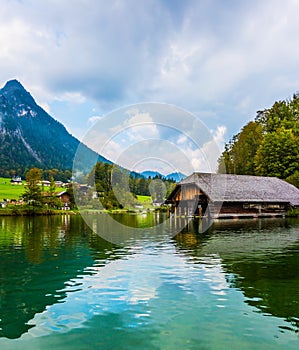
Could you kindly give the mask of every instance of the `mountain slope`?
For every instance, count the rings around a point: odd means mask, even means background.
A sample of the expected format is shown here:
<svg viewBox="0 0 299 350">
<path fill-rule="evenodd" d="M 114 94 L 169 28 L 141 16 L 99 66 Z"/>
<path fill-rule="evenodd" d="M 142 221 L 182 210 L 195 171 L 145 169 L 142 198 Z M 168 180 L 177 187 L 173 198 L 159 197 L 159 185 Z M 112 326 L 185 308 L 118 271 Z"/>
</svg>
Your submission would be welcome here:
<svg viewBox="0 0 299 350">
<path fill-rule="evenodd" d="M 60 170 L 72 169 L 72 165 L 75 154 L 80 141 L 68 133 L 65 127 L 53 118 L 39 106 L 38 106 L 33 98 L 17 80 L 10 80 L 0 91 L 0 176 L 8 176 L 13 169 L 18 175 L 24 175 L 25 172 L 32 167 L 38 167 L 44 169 L 49 169 L 56 168 Z M 95 153 L 86 147 L 87 154 L 87 158 L 94 159 Z M 98 156 L 98 161 L 111 162 L 101 156 Z"/>
</svg>

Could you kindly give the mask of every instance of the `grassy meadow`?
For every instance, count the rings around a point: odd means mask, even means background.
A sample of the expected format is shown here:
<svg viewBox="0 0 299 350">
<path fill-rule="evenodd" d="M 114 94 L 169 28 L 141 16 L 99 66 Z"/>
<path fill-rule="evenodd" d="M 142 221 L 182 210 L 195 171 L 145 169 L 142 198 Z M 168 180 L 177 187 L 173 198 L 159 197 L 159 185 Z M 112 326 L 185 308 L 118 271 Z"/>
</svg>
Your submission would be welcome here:
<svg viewBox="0 0 299 350">
<path fill-rule="evenodd" d="M 151 196 L 149 196 L 137 195 L 137 199 L 140 204 L 151 204 L 152 202 L 152 200 Z"/>
<path fill-rule="evenodd" d="M 22 185 L 12 185 L 10 181 L 12 179 L 8 178 L 4 178 L 0 177 L 0 201 L 2 201 L 5 199 L 14 199 L 18 200 L 20 196 L 24 193 L 25 189 L 25 181 L 22 181 Z M 61 187 L 56 187 L 56 192 L 58 193 L 66 189 Z M 46 192 L 48 191 L 48 187 L 44 187 L 44 191 Z"/>
<path fill-rule="evenodd" d="M 22 195 L 25 191 L 25 181 L 22 182 L 22 185 L 15 185 L 11 184 L 11 178 L 6 178 L 0 177 L 0 202 L 7 200 L 18 200 Z M 152 210 L 156 209 L 152 204 L 152 200 L 151 196 L 146 196 L 138 195 L 137 200 L 136 207 L 134 206 L 132 210 L 144 211 L 145 210 Z M 7 215 L 11 214 L 7 208 L 5 209 L 1 208 L 1 215 L 5 215 L 5 210 L 8 211 Z M 64 188 L 57 187 L 56 190 L 57 193 L 64 190 Z M 46 192 L 48 191 L 48 187 L 44 187 L 44 191 Z"/>
<path fill-rule="evenodd" d="M 9 178 L 4 178 L 0 177 L 0 201 L 2 201 L 5 199 L 19 199 L 19 197 L 23 194 L 25 189 L 24 186 L 25 182 L 24 180 L 22 185 L 12 185 L 10 182 L 11 179 Z"/>
</svg>

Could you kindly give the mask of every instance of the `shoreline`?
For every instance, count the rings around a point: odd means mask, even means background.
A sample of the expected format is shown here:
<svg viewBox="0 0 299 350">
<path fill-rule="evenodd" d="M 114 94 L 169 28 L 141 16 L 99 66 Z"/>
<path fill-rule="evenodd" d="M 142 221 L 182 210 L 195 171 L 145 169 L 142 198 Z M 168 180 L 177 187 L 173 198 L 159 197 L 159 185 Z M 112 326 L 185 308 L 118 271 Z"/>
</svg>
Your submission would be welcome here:
<svg viewBox="0 0 299 350">
<path fill-rule="evenodd" d="M 7 216 L 43 216 L 64 215 L 75 215 L 79 214 L 75 211 L 73 210 L 69 210 L 49 209 L 36 209 L 34 210 L 30 209 L 26 209 L 10 208 L 8 209 L 0 209 L 0 216 L 4 217 Z"/>
<path fill-rule="evenodd" d="M 42 216 L 65 215 L 92 214 L 131 214 L 138 215 L 160 213 L 168 213 L 163 209 L 159 210 L 157 207 L 153 210 L 147 210 L 139 211 L 141 210 L 123 209 L 112 209 L 108 210 L 104 209 L 86 209 L 80 210 L 76 209 L 70 210 L 53 209 L 31 208 L 21 208 L 16 207 L 12 208 L 0 208 L 0 217 L 11 216 Z M 296 210 L 291 210 L 283 215 L 266 215 L 258 217 L 257 216 L 235 217 L 231 215 L 224 217 L 214 218 L 214 220 L 224 221 L 228 219 L 241 220 L 245 218 L 253 219 L 266 217 L 279 218 L 299 218 L 299 209 Z M 207 217 L 191 216 L 195 219 L 204 219 Z M 181 215 L 183 216 L 175 216 L 178 218 L 191 218 L 188 216 Z"/>
</svg>

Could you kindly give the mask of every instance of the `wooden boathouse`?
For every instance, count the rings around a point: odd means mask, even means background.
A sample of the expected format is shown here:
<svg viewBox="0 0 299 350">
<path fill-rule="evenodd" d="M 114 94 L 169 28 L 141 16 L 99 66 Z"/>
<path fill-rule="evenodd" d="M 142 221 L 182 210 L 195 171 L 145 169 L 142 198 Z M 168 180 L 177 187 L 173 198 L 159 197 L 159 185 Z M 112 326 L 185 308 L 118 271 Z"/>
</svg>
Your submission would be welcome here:
<svg viewBox="0 0 299 350">
<path fill-rule="evenodd" d="M 299 189 L 283 180 L 273 177 L 267 177 L 240 175 L 224 174 L 200 173 L 196 172 L 178 183 L 167 199 L 165 203 L 170 204 L 172 213 L 179 216 L 203 216 L 211 218 L 259 217 L 284 216 L 290 207 L 299 207 Z"/>
</svg>

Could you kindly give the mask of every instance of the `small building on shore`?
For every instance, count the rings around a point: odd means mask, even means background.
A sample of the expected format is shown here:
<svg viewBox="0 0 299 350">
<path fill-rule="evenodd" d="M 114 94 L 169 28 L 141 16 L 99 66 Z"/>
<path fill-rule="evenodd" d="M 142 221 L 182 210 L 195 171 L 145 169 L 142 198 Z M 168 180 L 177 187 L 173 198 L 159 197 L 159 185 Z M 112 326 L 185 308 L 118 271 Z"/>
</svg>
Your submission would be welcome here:
<svg viewBox="0 0 299 350">
<path fill-rule="evenodd" d="M 194 173 L 178 183 L 166 200 L 166 204 L 171 204 L 172 211 L 175 215 L 182 216 L 204 216 L 212 218 L 258 217 L 284 216 L 289 208 L 295 207 L 299 207 L 299 189 L 283 180 L 273 177 L 267 177 L 240 175 L 202 173 Z"/>
<path fill-rule="evenodd" d="M 57 198 L 59 198 L 61 200 L 62 204 L 61 210 L 70 210 L 70 206 L 71 204 L 70 199 L 71 197 L 69 192 L 67 191 L 63 191 L 57 194 Z"/>
<path fill-rule="evenodd" d="M 42 180 L 39 184 L 42 186 L 46 187 L 50 187 L 51 183 L 50 181 L 46 180 Z"/>
<path fill-rule="evenodd" d="M 12 185 L 22 185 L 22 181 L 21 177 L 20 177 L 16 176 L 18 177 L 13 177 L 10 182 Z"/>
</svg>

